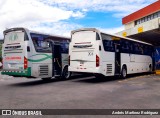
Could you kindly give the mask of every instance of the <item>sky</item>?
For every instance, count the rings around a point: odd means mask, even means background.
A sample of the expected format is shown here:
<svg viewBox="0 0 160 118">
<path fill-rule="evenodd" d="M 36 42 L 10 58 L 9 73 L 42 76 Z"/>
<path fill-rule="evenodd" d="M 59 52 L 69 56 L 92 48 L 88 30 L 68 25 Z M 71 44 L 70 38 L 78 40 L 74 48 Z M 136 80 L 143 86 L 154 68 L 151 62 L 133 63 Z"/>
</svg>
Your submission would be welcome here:
<svg viewBox="0 0 160 118">
<path fill-rule="evenodd" d="M 0 0 L 0 39 L 4 38 L 3 37 L 3 31 L 8 28 L 19 27 L 23 27 L 36 31 L 52 34 L 66 36 L 70 37 L 70 33 L 72 29 L 73 30 L 80 28 L 96 28 L 104 32 L 108 33 L 112 33 L 112 34 L 123 30 L 124 28 L 122 24 L 122 18 L 130 14 L 135 11 L 140 9 L 156 1 L 157 0 Z"/>
</svg>

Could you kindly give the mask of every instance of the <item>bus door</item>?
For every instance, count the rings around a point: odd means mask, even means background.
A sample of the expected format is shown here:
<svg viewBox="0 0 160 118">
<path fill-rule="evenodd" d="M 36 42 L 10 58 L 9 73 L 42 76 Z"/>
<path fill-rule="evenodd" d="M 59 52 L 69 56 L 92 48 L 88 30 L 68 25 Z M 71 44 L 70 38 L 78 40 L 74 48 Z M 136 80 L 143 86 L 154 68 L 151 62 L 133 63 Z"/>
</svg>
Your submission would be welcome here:
<svg viewBox="0 0 160 118">
<path fill-rule="evenodd" d="M 115 43 L 115 75 L 120 75 L 121 66 L 121 62 L 120 64 L 121 61 L 120 56 L 120 44 L 116 43 Z"/>
<path fill-rule="evenodd" d="M 61 52 L 61 45 L 59 44 L 54 44 L 52 53 L 53 61 L 53 76 L 60 75 L 61 75 L 62 67 L 62 60 L 60 59 L 62 59 L 61 55 L 62 57 Z"/>
</svg>

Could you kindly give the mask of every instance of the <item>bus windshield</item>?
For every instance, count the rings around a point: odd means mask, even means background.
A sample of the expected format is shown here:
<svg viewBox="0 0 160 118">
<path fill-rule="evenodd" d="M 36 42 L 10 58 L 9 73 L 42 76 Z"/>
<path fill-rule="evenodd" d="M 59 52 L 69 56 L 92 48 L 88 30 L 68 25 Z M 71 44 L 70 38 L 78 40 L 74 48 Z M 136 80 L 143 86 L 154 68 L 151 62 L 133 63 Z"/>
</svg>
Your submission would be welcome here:
<svg viewBox="0 0 160 118">
<path fill-rule="evenodd" d="M 20 31 L 12 31 L 5 34 L 4 43 L 9 44 L 15 43 L 13 44 L 18 43 L 19 43 L 23 41 L 24 41 L 24 39 L 25 33 L 23 31 L 19 30 Z"/>
<path fill-rule="evenodd" d="M 96 33 L 92 31 L 81 31 L 74 33 L 72 36 L 72 43 L 73 41 L 76 45 L 76 43 L 79 44 L 85 44 L 93 42 L 95 39 L 96 41 Z"/>
<path fill-rule="evenodd" d="M 39 52 L 44 52 L 51 53 L 51 47 L 49 43 L 49 42 L 46 41 L 46 39 L 49 39 L 49 36 L 40 34 L 31 33 L 31 37 L 36 51 Z"/>
</svg>

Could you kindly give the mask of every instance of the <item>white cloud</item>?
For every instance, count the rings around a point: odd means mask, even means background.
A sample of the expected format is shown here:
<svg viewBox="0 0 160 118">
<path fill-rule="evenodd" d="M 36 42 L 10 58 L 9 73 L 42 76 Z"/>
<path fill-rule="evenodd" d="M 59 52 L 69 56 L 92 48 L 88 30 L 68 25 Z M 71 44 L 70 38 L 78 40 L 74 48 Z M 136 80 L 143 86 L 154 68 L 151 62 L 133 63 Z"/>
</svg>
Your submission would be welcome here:
<svg viewBox="0 0 160 118">
<path fill-rule="evenodd" d="M 124 30 L 124 27 L 122 25 L 121 27 L 107 28 L 97 28 L 101 30 L 100 31 L 111 34 L 114 34 L 123 30 Z"/>
<path fill-rule="evenodd" d="M 64 10 L 60 8 L 52 6 L 47 5 L 37 0 L 1 0 L 0 3 L 0 9 L 1 7 L 0 14 L 1 18 L 0 19 L 0 32 L 1 32 L 6 28 L 21 26 L 22 27 L 33 28 L 35 26 L 37 27 L 44 23 L 56 23 L 63 20 L 66 20 L 72 17 L 79 18 L 83 17 L 84 15 L 79 11 Z M 0 38 L 2 37 L 2 33 L 0 33 Z M 60 27 L 64 29 L 66 28 L 64 27 Z M 67 25 L 70 26 L 71 28 L 71 25 Z M 53 29 L 55 28 L 53 27 L 52 27 Z"/>
<path fill-rule="evenodd" d="M 4 28 L 18 27 L 16 26 L 25 27 L 31 29 L 48 33 L 53 33 L 51 34 L 57 33 L 61 35 L 69 35 L 71 30 L 78 28 L 83 27 L 82 23 L 81 25 L 65 21 L 73 17 L 78 19 L 79 18 L 84 18 L 87 12 L 92 11 L 108 12 L 112 12 L 114 17 L 121 17 L 126 15 L 147 5 L 155 1 L 156 0 L 0 0 L 0 9 L 1 7 L 0 14 L 0 38 L 2 38 L 2 31 L 6 29 Z M 110 32 L 112 33 L 113 31 L 118 32 L 121 28 L 122 27 L 118 28 L 104 29 L 105 31 Z"/>
<path fill-rule="evenodd" d="M 157 1 L 155 0 L 44 0 L 46 1 L 40 0 L 46 4 L 53 5 L 55 5 L 64 9 L 69 9 L 74 10 L 78 9 L 82 10 L 85 9 L 87 11 L 99 11 L 108 12 L 110 11 L 115 12 L 116 15 L 114 16 L 119 16 L 121 17 L 132 12 L 144 7 L 145 6 L 151 3 Z"/>
<path fill-rule="evenodd" d="M 83 26 L 72 23 L 68 24 L 67 22 L 57 22 L 53 23 L 49 23 L 44 25 L 35 25 L 29 28 L 36 31 L 38 31 L 43 32 L 51 34 L 56 34 L 65 36 L 70 37 L 70 34 L 71 30 L 76 30 L 74 29 L 80 28 Z"/>
</svg>

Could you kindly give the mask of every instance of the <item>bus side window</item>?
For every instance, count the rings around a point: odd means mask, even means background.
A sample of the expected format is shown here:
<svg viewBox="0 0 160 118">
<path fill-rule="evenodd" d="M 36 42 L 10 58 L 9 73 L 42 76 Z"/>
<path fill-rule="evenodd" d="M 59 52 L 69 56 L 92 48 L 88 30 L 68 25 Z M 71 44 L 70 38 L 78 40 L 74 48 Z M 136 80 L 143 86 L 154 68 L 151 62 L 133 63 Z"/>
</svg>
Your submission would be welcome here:
<svg viewBox="0 0 160 118">
<path fill-rule="evenodd" d="M 126 41 L 122 39 L 121 42 L 121 49 L 122 53 L 130 53 L 130 42 L 128 41 Z"/>
<path fill-rule="evenodd" d="M 139 44 L 137 43 L 134 44 L 135 50 L 135 54 L 140 54 L 140 51 Z"/>
<path fill-rule="evenodd" d="M 104 48 L 105 51 L 109 51 L 113 52 L 114 51 L 114 47 L 113 42 L 112 40 L 103 40 L 103 44 Z"/>
<path fill-rule="evenodd" d="M 130 48 L 129 46 L 130 50 L 129 48 L 130 52 L 128 53 L 134 53 L 133 41 L 132 43 L 130 40 Z"/>
<path fill-rule="evenodd" d="M 144 55 L 147 55 L 147 46 L 144 45 L 143 47 L 144 53 Z"/>
<path fill-rule="evenodd" d="M 150 46 L 148 46 L 148 55 L 151 56 L 152 56 L 152 47 Z"/>
<path fill-rule="evenodd" d="M 98 33 L 96 33 L 96 40 L 100 40 L 100 37 Z"/>
<path fill-rule="evenodd" d="M 139 46 L 140 52 L 140 54 L 144 54 L 144 51 L 143 46 L 144 48 L 143 44 L 140 44 Z"/>
<path fill-rule="evenodd" d="M 34 37 L 35 38 L 32 38 L 34 46 L 37 48 L 38 46 L 38 41 L 37 43 L 38 38 Z"/>
</svg>

